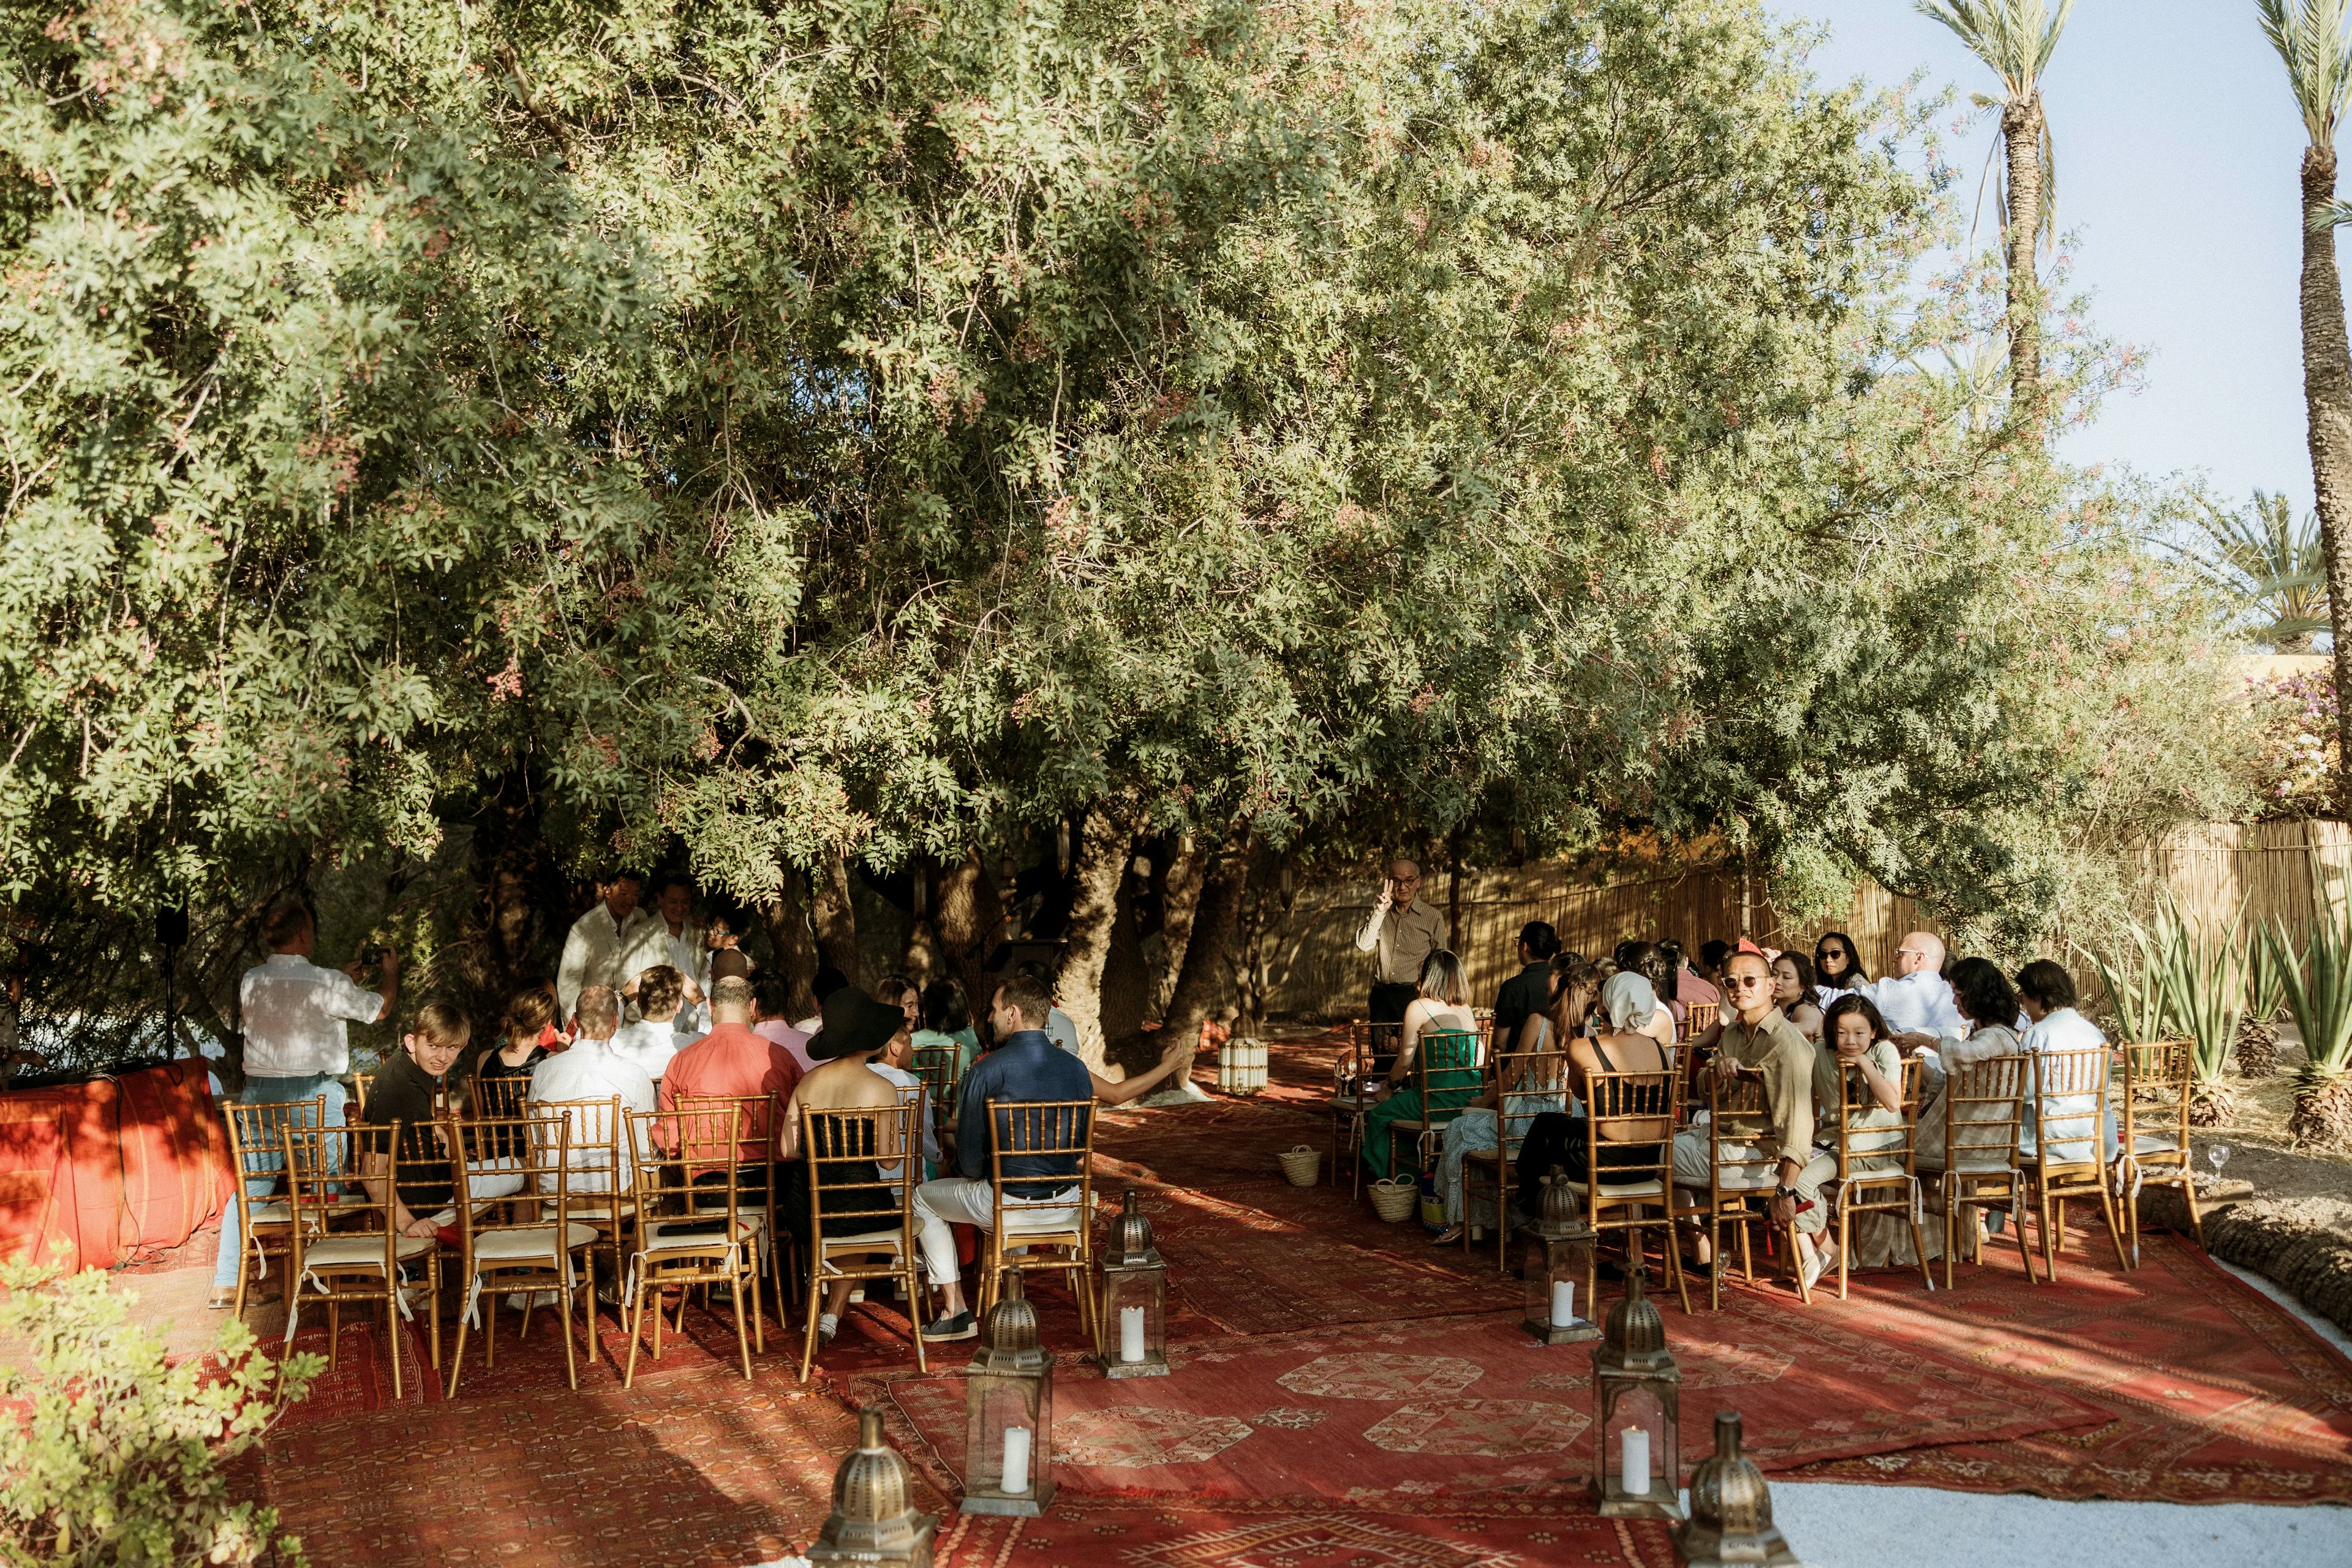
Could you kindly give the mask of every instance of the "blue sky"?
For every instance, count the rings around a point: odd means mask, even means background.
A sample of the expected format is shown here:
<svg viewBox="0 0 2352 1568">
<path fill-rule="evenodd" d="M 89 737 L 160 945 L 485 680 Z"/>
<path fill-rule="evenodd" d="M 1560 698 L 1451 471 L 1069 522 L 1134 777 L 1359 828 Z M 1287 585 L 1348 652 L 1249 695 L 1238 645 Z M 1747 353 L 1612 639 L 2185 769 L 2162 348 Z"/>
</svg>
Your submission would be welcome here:
<svg viewBox="0 0 2352 1568">
<path fill-rule="evenodd" d="M 2305 447 L 2298 317 L 2297 177 L 2305 137 L 2277 58 L 2258 28 L 2253 0 L 2080 0 L 2043 81 L 2060 179 L 2060 228 L 2076 237 L 2074 283 L 2093 295 L 2092 316 L 2105 333 L 2150 353 L 2144 391 L 2108 400 L 2097 423 L 2069 439 L 2064 452 L 2076 462 L 2121 462 L 2152 477 L 2203 469 L 2223 499 L 2241 501 L 2251 489 L 2286 489 L 2307 510 L 2313 489 Z M 1963 92 L 1997 90 L 1997 79 L 1945 29 L 1917 14 L 1908 0 L 1766 0 L 1776 14 L 1829 23 L 1833 34 L 1811 58 L 1822 78 L 1895 84 L 1924 65 L 1931 86 L 1956 83 Z M 1968 174 L 1964 201 L 1975 203 L 1976 181 L 1998 132 L 1989 118 L 1970 123 L 1950 149 Z"/>
</svg>

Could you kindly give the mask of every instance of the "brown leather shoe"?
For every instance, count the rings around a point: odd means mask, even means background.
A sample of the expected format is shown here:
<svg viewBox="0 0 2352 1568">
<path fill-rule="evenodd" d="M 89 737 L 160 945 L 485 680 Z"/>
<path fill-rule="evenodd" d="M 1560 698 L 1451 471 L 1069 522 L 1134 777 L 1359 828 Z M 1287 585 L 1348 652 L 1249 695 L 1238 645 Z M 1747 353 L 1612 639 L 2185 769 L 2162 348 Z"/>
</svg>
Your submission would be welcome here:
<svg viewBox="0 0 2352 1568">
<path fill-rule="evenodd" d="M 256 1287 L 247 1289 L 247 1306 L 275 1304 L 280 1300 L 280 1293 L 274 1288 Z M 234 1307 L 236 1300 L 236 1289 L 232 1289 L 215 1291 L 206 1305 L 213 1310 L 226 1310 Z"/>
</svg>

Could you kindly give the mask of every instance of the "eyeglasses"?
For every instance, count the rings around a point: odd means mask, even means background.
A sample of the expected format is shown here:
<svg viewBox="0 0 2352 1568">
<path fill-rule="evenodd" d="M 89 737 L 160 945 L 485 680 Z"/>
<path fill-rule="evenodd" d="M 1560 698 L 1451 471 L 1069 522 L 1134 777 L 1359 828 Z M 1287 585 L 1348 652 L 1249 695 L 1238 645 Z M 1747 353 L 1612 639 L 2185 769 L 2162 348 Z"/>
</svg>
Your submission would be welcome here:
<svg viewBox="0 0 2352 1568">
<path fill-rule="evenodd" d="M 1751 988 L 1769 987 L 1775 984 L 1774 977 L 1768 975 L 1744 975 L 1727 976 L 1727 984 L 1734 988 Z"/>
</svg>

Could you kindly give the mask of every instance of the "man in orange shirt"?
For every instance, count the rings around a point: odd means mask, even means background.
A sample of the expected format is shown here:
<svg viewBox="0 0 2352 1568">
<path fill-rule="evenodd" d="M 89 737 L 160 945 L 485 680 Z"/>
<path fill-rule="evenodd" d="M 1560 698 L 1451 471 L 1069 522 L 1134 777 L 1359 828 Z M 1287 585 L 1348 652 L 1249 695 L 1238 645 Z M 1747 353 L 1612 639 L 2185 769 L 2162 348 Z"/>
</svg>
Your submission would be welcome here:
<svg viewBox="0 0 2352 1568">
<path fill-rule="evenodd" d="M 681 1050 L 670 1060 L 660 1082 L 658 1107 L 667 1112 L 688 1099 L 772 1095 L 778 1110 L 788 1102 L 803 1074 L 799 1065 L 783 1047 L 752 1031 L 752 994 L 750 983 L 739 975 L 715 981 L 710 993 L 713 1026 L 709 1035 Z M 740 1160 L 746 1164 L 772 1160 L 775 1135 L 764 1107 L 751 1107 L 752 1124 L 741 1148 Z"/>
</svg>

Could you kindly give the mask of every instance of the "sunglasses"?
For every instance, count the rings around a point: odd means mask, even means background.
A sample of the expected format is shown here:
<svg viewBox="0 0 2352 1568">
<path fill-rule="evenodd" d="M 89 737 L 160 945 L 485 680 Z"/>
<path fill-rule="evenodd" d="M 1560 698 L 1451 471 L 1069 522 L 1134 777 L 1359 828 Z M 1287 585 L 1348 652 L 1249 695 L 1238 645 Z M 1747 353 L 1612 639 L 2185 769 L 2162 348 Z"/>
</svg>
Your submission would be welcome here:
<svg viewBox="0 0 2352 1568">
<path fill-rule="evenodd" d="M 1747 988 L 1768 987 L 1775 984 L 1775 978 L 1769 974 L 1761 976 L 1743 975 L 1728 977 L 1728 984 L 1735 988 Z"/>
</svg>

